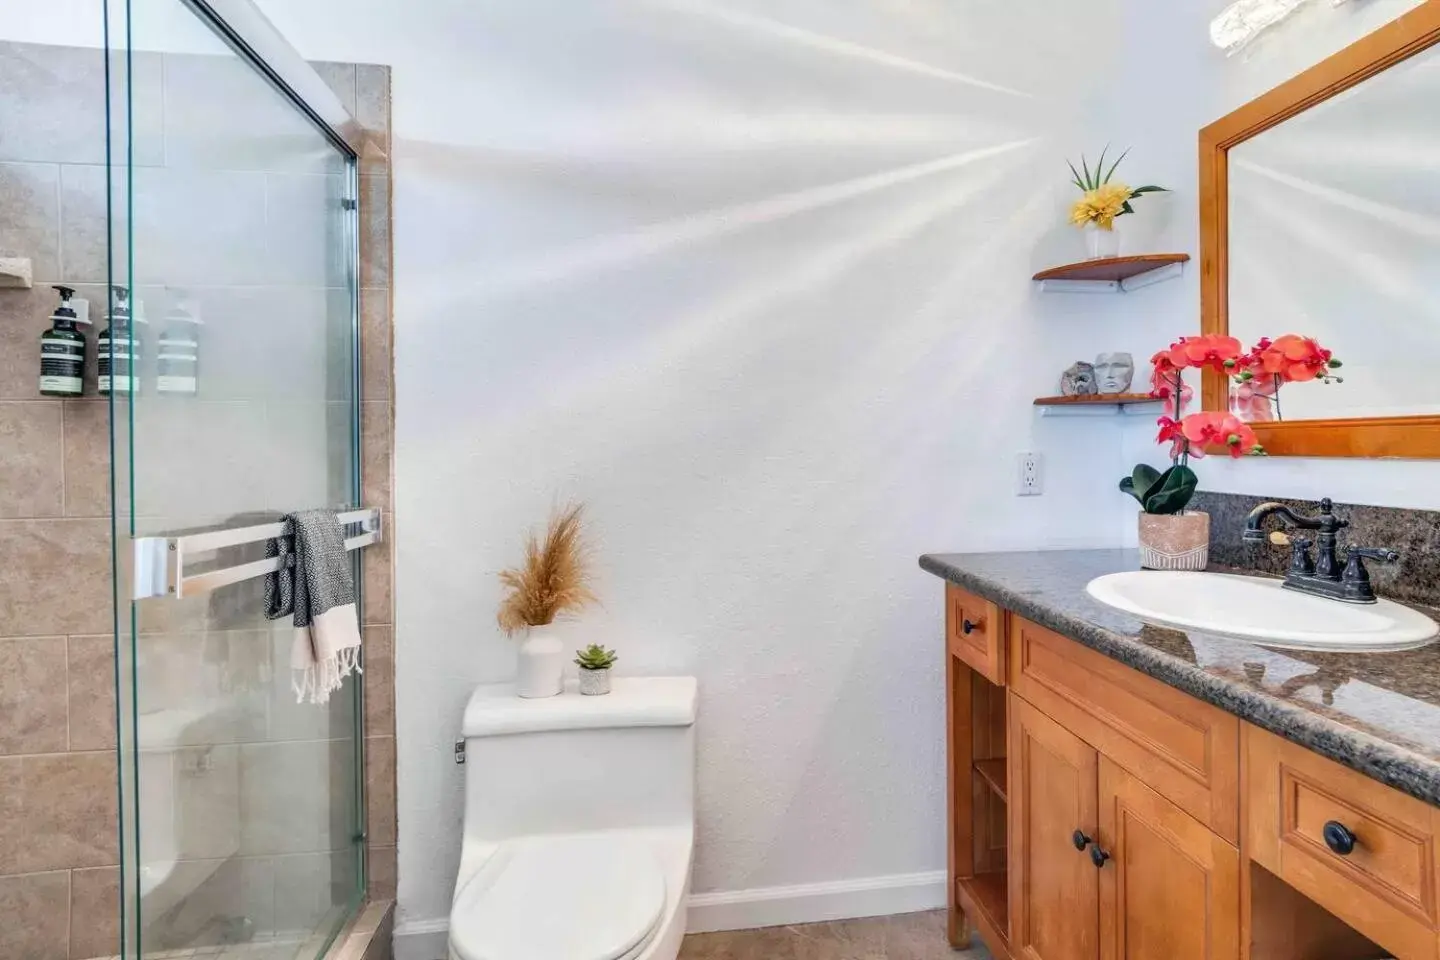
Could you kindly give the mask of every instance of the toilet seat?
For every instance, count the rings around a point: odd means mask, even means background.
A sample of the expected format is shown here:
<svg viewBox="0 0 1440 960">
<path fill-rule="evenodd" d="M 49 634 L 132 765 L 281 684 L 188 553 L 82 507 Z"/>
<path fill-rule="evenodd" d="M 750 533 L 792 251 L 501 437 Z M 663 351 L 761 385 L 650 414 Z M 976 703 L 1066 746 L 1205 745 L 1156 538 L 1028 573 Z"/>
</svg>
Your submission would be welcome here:
<svg viewBox="0 0 1440 960">
<path fill-rule="evenodd" d="M 631 960 L 642 952 L 653 937 L 664 913 L 666 890 L 662 868 L 648 845 L 633 838 L 599 835 L 531 838 L 505 842 L 456 896 L 451 914 L 450 947 L 458 960 Z"/>
</svg>

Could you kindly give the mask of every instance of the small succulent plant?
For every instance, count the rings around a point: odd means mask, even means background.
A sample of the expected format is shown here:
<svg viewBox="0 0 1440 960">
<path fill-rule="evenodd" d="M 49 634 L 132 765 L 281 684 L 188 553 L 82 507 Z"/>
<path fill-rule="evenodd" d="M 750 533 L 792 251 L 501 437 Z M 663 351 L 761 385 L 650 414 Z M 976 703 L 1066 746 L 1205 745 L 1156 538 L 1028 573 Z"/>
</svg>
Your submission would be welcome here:
<svg viewBox="0 0 1440 960">
<path fill-rule="evenodd" d="M 592 644 L 585 649 L 578 651 L 574 662 L 581 668 L 587 670 L 602 670 L 610 668 L 618 659 L 615 650 L 609 650 L 598 644 Z"/>
</svg>

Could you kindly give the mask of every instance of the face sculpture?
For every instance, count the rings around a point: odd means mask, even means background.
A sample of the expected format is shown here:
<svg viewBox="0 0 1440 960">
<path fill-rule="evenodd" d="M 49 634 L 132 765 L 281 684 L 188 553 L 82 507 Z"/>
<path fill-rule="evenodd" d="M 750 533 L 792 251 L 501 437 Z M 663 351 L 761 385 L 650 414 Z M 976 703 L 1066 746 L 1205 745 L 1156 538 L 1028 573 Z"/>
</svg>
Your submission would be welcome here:
<svg viewBox="0 0 1440 960">
<path fill-rule="evenodd" d="M 1128 353 L 1105 353 L 1098 356 L 1094 365 L 1094 371 L 1099 394 L 1118 394 L 1128 392 L 1132 384 L 1135 370 L 1133 356 Z"/>
<path fill-rule="evenodd" d="M 1063 396 L 1085 396 L 1097 394 L 1097 389 L 1094 365 L 1080 360 L 1067 369 L 1062 376 L 1061 383 L 1061 391 Z"/>
</svg>

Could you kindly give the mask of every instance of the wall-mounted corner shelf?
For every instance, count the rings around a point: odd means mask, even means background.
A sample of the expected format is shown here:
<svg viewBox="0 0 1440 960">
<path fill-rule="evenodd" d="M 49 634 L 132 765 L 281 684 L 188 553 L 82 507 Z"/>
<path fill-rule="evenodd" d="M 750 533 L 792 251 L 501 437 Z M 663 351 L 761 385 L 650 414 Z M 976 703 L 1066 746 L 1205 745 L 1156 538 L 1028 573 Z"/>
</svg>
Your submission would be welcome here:
<svg viewBox="0 0 1440 960">
<path fill-rule="evenodd" d="M 1188 254 L 1176 253 L 1095 259 L 1054 267 L 1035 274 L 1033 278 L 1044 292 L 1114 293 L 1128 292 L 1181 276 L 1185 265 L 1191 258 Z"/>
<path fill-rule="evenodd" d="M 0 288 L 32 288 L 32 261 L 28 258 L 0 258 Z"/>
<path fill-rule="evenodd" d="M 1163 410 L 1163 400 L 1144 393 L 1126 393 L 1120 394 L 1076 396 L 1058 396 L 1038 398 L 1033 403 L 1039 408 L 1041 416 L 1074 416 L 1157 415 Z"/>
</svg>

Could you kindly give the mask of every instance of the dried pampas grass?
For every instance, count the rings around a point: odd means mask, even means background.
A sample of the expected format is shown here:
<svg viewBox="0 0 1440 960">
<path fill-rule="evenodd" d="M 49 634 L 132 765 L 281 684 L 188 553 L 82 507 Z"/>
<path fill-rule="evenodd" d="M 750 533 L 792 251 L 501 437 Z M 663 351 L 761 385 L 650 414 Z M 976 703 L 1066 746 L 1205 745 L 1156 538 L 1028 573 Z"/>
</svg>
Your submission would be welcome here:
<svg viewBox="0 0 1440 960">
<path fill-rule="evenodd" d="M 552 514 L 543 544 L 531 533 L 527 538 L 524 563 L 519 567 L 506 569 L 498 575 L 508 593 L 499 607 L 497 623 L 508 636 L 529 627 L 544 626 L 599 601 L 591 589 L 588 551 L 582 539 L 583 504 L 573 504 Z"/>
</svg>

